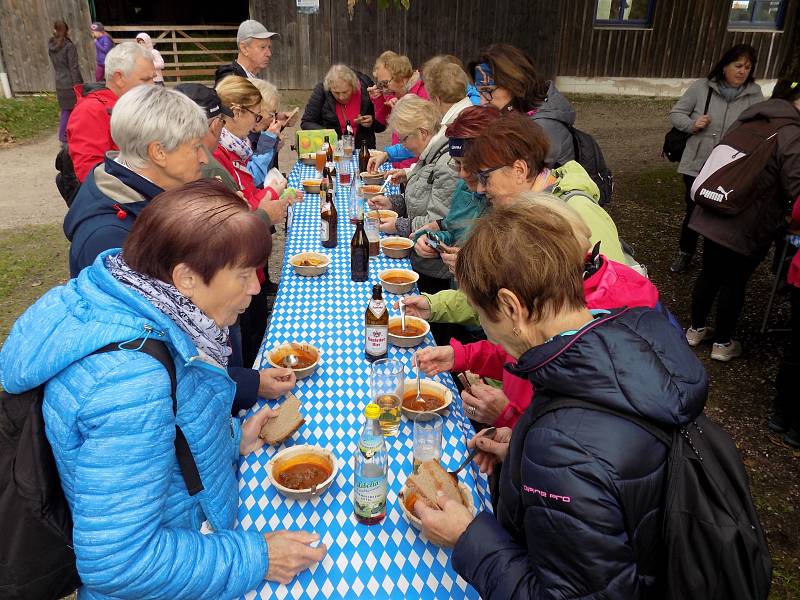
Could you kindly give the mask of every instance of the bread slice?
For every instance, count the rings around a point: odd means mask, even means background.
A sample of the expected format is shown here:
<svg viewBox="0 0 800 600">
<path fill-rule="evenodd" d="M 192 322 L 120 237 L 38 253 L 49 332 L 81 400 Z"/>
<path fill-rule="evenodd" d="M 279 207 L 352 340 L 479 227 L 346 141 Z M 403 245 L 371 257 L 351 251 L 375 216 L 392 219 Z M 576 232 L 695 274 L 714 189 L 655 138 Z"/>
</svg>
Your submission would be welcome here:
<svg viewBox="0 0 800 600">
<path fill-rule="evenodd" d="M 289 393 L 279 409 L 279 415 L 267 421 L 261 429 L 259 435 L 267 444 L 274 445 L 279 445 L 290 437 L 306 422 L 300 410 L 300 401 L 294 394 Z"/>
<path fill-rule="evenodd" d="M 421 463 L 417 474 L 410 475 L 407 480 L 406 487 L 408 494 L 414 494 L 416 498 L 432 508 L 438 508 L 437 491 L 441 490 L 449 498 L 464 505 L 464 501 L 457 483 L 441 466 L 437 460 L 429 460 Z"/>
</svg>

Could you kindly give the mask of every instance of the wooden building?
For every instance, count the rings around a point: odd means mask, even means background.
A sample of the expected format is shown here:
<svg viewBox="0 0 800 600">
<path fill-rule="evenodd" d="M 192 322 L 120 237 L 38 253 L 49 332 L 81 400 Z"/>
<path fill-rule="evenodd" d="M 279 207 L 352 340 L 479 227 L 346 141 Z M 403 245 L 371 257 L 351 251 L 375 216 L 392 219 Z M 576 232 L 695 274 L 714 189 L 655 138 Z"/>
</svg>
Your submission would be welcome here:
<svg viewBox="0 0 800 600">
<path fill-rule="evenodd" d="M 370 74 L 376 56 L 388 48 L 408 55 L 417 66 L 436 53 L 452 53 L 468 62 L 485 46 L 496 41 L 512 43 L 531 53 L 544 76 L 558 78 L 559 86 L 567 90 L 608 93 L 678 94 L 691 81 L 706 74 L 728 46 L 745 42 L 755 46 L 759 59 L 755 75 L 760 79 L 774 79 L 791 47 L 798 20 L 799 0 L 525 0 L 411 0 L 411 10 L 377 8 L 377 1 L 359 0 L 353 19 L 348 14 L 346 0 L 319 0 L 319 10 L 310 14 L 298 11 L 297 0 L 233 0 L 225 4 L 225 13 L 211 0 L 162 0 L 148 3 L 117 0 L 92 0 L 97 18 L 110 28 L 116 40 L 133 38 L 137 31 L 148 31 L 167 62 L 167 82 L 187 79 L 209 81 L 216 65 L 233 59 L 236 51 L 235 32 L 237 23 L 250 16 L 283 36 L 275 43 L 272 61 L 264 76 L 285 89 L 308 89 L 317 83 L 331 64 L 339 61 Z M 87 31 L 91 18 L 86 0 L 0 0 L 0 41 L 13 91 L 22 93 L 52 89 L 52 75 L 45 45 L 54 19 L 63 16 L 68 22 L 82 58 L 82 69 L 87 79 L 93 72 L 94 49 Z"/>
</svg>

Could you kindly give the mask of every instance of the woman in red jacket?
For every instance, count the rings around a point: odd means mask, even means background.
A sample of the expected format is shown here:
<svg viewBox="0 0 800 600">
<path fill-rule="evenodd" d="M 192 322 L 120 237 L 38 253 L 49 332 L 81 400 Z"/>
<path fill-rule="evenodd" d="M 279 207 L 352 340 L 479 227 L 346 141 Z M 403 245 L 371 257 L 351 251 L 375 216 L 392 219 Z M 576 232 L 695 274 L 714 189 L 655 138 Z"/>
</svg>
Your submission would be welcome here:
<svg viewBox="0 0 800 600">
<path fill-rule="evenodd" d="M 768 424 L 771 430 L 784 434 L 784 442 L 795 448 L 800 448 L 800 409 L 797 398 L 797 373 L 800 368 L 800 250 L 794 256 L 789 269 L 788 282 L 791 287 L 790 294 L 791 316 L 791 336 L 782 361 L 776 380 L 777 394 L 775 400 L 775 412 Z M 792 214 L 792 221 L 790 229 L 794 232 L 800 231 L 800 195 L 794 202 Z"/>
</svg>

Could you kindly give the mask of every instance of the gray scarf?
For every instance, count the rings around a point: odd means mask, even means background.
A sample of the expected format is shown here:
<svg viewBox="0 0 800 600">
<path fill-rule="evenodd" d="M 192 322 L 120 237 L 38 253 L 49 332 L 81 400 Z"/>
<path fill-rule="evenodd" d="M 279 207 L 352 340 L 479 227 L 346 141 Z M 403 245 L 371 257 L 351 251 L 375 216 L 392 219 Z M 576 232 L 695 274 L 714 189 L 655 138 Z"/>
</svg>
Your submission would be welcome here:
<svg viewBox="0 0 800 600">
<path fill-rule="evenodd" d="M 105 265 L 112 276 L 124 286 L 140 294 L 155 307 L 166 315 L 191 338 L 196 348 L 219 364 L 222 368 L 227 368 L 230 352 L 228 327 L 221 328 L 188 298 L 179 292 L 173 285 L 135 271 L 126 263 L 121 254 L 106 256 Z"/>
<path fill-rule="evenodd" d="M 735 100 L 741 93 L 744 89 L 744 85 L 736 88 L 728 86 L 726 82 L 722 81 L 718 83 L 719 94 L 729 103 Z"/>
</svg>

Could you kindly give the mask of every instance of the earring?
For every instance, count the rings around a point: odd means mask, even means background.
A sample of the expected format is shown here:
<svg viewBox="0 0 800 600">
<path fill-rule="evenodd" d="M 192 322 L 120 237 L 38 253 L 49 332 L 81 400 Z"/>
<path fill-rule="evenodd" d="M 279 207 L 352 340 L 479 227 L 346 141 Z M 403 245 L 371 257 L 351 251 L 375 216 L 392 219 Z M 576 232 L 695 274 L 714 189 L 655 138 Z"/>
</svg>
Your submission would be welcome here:
<svg viewBox="0 0 800 600">
<path fill-rule="evenodd" d="M 519 328 L 515 327 L 512 330 L 513 335 L 517 337 L 518 337 L 521 335 L 521 331 Z"/>
</svg>

